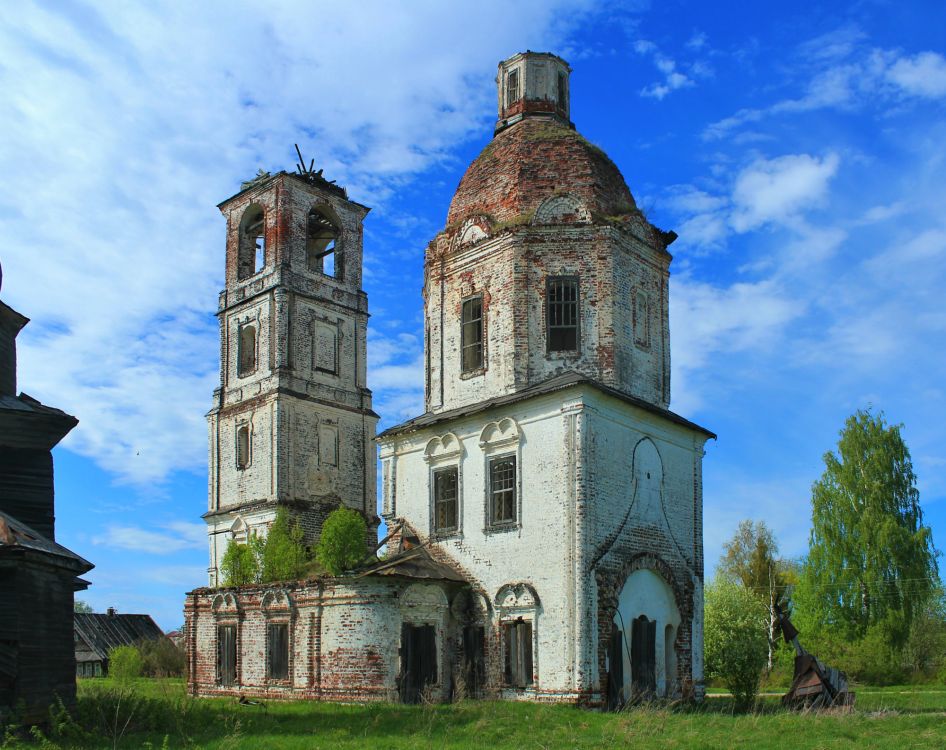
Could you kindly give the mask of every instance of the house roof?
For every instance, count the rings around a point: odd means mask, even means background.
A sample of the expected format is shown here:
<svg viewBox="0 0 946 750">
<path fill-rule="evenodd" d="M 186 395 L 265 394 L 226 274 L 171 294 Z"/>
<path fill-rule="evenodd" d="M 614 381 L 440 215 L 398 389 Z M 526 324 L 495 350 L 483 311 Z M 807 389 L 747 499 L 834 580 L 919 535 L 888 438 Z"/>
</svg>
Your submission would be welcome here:
<svg viewBox="0 0 946 750">
<path fill-rule="evenodd" d="M 434 560 L 424 546 L 416 546 L 398 553 L 369 567 L 358 572 L 355 577 L 358 578 L 376 575 L 434 580 L 446 580 L 464 583 L 468 582 L 461 574 L 446 564 Z"/>
<path fill-rule="evenodd" d="M 72 568 L 77 573 L 83 573 L 92 569 L 94 565 L 68 549 L 46 537 L 7 513 L 0 511 L 0 556 L 4 556 L 31 551 L 53 556 L 60 559 L 68 568 Z"/>
<path fill-rule="evenodd" d="M 478 413 L 494 407 L 508 405 L 575 386 L 584 385 L 593 387 L 601 392 L 682 426 L 701 433 L 713 439 L 717 437 L 714 433 L 669 410 L 601 383 L 593 379 L 574 371 L 569 371 L 560 375 L 555 376 L 523 390 L 489 399 L 463 407 L 436 413 L 429 412 L 383 431 L 376 437 L 380 439 L 413 431 L 458 418 Z"/>
<path fill-rule="evenodd" d="M 84 641 L 92 652 L 102 659 L 106 659 L 110 650 L 118 646 L 131 645 L 142 640 L 157 640 L 165 635 L 148 614 L 121 614 L 75 613 L 74 617 L 76 637 Z"/>
</svg>

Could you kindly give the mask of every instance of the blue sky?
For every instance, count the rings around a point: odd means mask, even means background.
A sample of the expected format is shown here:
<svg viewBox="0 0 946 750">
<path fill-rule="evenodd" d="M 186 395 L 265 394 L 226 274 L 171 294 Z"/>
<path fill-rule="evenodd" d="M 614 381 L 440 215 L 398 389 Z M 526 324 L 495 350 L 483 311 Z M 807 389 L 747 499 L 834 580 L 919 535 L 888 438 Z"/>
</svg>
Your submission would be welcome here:
<svg viewBox="0 0 946 750">
<path fill-rule="evenodd" d="M 223 282 L 224 222 L 214 206 L 259 169 L 293 168 L 293 142 L 371 211 L 365 225 L 365 285 L 370 299 L 369 380 L 384 427 L 420 412 L 422 400 L 421 282 L 424 246 L 443 225 L 449 200 L 466 166 L 492 136 L 496 62 L 524 49 L 554 51 L 572 63 L 572 118 L 582 133 L 609 153 L 653 224 L 678 232 L 671 280 L 672 409 L 718 432 L 704 460 L 705 550 L 709 570 L 740 518 L 764 519 L 776 532 L 784 555 L 804 554 L 810 522 L 809 490 L 847 415 L 869 405 L 905 427 L 926 515 L 938 545 L 946 545 L 946 304 L 946 6 L 941 2 L 863 2 L 822 4 L 519 2 L 273 3 L 265 12 L 251 3 L 21 3 L 0 5 L 0 158 L 5 178 L 0 198 L 5 301 L 33 320 L 19 337 L 21 390 L 78 416 L 81 424 L 56 451 L 58 540 L 96 563 L 85 598 L 96 607 L 152 613 L 166 629 L 182 623 L 183 592 L 205 581 L 206 414 L 218 373 L 215 298 Z"/>
</svg>

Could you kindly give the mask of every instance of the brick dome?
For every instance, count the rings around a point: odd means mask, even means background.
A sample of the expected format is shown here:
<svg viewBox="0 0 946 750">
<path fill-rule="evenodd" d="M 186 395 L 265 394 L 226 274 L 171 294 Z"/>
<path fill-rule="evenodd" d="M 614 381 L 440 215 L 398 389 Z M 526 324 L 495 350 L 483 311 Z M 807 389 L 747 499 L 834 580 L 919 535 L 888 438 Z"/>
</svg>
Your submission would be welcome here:
<svg viewBox="0 0 946 750">
<path fill-rule="evenodd" d="M 555 118 L 529 117 L 499 131 L 465 172 L 451 203 L 447 218 L 447 226 L 457 226 L 466 219 L 484 214 L 497 223 L 528 220 L 545 199 L 566 193 L 580 199 L 592 214 L 615 216 L 627 214 L 635 209 L 635 202 L 619 170 L 603 151 L 590 143 L 568 125 Z"/>
</svg>

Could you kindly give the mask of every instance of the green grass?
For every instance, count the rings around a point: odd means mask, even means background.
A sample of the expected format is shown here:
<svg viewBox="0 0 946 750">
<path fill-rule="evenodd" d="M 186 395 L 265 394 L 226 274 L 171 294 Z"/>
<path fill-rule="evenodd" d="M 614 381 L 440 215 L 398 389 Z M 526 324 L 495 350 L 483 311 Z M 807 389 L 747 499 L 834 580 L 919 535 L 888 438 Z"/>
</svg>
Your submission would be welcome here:
<svg viewBox="0 0 946 750">
<path fill-rule="evenodd" d="M 139 680 L 124 697 L 114 721 L 117 687 L 111 680 L 82 680 L 79 687 L 78 725 L 66 725 L 58 737 L 50 731 L 52 747 L 99 748 L 191 747 L 210 748 L 306 748 L 386 750 L 390 748 L 590 748 L 613 747 L 669 748 L 898 748 L 946 748 L 946 688 L 905 687 L 857 690 L 857 709 L 847 714 L 800 714 L 779 709 L 777 698 L 766 698 L 756 713 L 734 715 L 727 697 L 714 697 L 696 708 L 648 707 L 608 714 L 570 707 L 501 702 L 467 702 L 439 706 L 405 706 L 394 704 L 343 705 L 313 702 L 267 702 L 265 707 L 241 707 L 231 699 L 205 699 L 194 701 L 186 698 L 180 680 Z M 116 745 L 115 736 L 133 708 L 130 722 Z"/>
</svg>

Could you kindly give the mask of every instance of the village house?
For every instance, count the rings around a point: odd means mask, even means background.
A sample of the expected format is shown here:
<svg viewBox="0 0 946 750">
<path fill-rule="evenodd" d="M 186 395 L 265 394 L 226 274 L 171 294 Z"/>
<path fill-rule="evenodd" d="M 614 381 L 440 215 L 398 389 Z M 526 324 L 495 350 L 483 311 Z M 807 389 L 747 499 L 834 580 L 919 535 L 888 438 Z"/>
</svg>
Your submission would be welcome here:
<svg viewBox="0 0 946 750">
<path fill-rule="evenodd" d="M 344 190 L 307 171 L 262 175 L 220 206 L 227 220 L 226 288 L 219 298 L 221 381 L 210 413 L 209 547 L 209 586 L 188 593 L 185 610 L 190 690 L 199 695 L 237 694 L 343 700 L 446 700 L 458 694 L 616 706 L 635 696 L 702 697 L 702 456 L 709 431 L 670 411 L 669 246 L 677 236 L 647 222 L 614 162 L 577 132 L 570 118 L 570 67 L 554 54 L 526 52 L 500 62 L 497 80 L 498 117 L 493 140 L 467 169 L 449 207 L 445 227 L 427 246 L 424 274 L 425 413 L 378 435 L 366 378 L 367 297 L 361 288 L 362 222 L 369 209 L 349 200 Z M 314 544 L 326 514 L 341 505 L 363 512 L 376 539 L 375 441 L 380 449 L 383 518 L 390 532 L 384 560 L 342 577 L 223 588 L 219 564 L 228 543 L 265 529 L 279 506 L 288 508 Z"/>
<path fill-rule="evenodd" d="M 108 675 L 110 655 L 113 649 L 122 646 L 134 646 L 144 641 L 155 641 L 164 637 L 164 633 L 148 614 L 121 614 L 111 607 L 104 613 L 75 613 L 74 620 L 76 675 L 80 677 L 100 677 Z"/>
<path fill-rule="evenodd" d="M 12 714 L 25 723 L 43 721 L 57 698 L 69 707 L 75 700 L 75 656 L 73 650 L 73 618 L 74 592 L 86 589 L 89 583 L 78 577 L 92 569 L 92 564 L 55 542 L 55 516 L 52 448 L 79 423 L 75 418 L 58 409 L 43 404 L 21 391 L 17 396 L 16 337 L 29 320 L 0 301 L 0 725 Z"/>
</svg>

